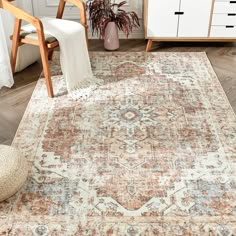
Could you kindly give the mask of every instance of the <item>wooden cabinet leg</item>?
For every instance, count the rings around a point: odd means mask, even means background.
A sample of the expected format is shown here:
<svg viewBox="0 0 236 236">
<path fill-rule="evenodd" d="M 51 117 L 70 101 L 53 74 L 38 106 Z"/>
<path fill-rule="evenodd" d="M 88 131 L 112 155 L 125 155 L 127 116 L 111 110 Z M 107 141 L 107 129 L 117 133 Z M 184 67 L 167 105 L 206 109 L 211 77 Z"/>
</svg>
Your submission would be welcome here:
<svg viewBox="0 0 236 236">
<path fill-rule="evenodd" d="M 150 39 L 149 39 L 147 44 L 146 51 L 147 52 L 149 52 L 151 50 L 152 44 L 153 41 Z"/>
</svg>

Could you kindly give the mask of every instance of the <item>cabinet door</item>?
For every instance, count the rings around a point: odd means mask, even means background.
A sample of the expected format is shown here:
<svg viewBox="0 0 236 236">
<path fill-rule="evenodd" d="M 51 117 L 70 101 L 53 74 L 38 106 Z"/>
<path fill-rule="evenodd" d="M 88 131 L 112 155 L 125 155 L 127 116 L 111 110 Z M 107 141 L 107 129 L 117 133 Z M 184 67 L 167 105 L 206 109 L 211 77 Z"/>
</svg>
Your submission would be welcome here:
<svg viewBox="0 0 236 236">
<path fill-rule="evenodd" d="M 175 15 L 175 12 L 179 11 L 179 8 L 180 0 L 148 0 L 148 7 L 147 28 L 147 37 L 177 37 L 178 19 L 179 15 Z"/>
<path fill-rule="evenodd" d="M 183 14 L 184 15 L 180 15 L 179 22 L 178 37 L 208 37 L 208 32 L 210 20 L 211 10 L 212 4 L 212 0 L 181 0 L 181 5 L 180 10 Z"/>
</svg>

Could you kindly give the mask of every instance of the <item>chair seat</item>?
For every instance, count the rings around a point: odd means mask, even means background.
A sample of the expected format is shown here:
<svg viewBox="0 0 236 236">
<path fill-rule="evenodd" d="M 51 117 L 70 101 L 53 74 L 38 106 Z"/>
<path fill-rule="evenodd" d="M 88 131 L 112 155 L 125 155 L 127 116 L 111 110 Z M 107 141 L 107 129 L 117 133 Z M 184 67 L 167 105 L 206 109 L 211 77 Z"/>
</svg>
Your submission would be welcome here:
<svg viewBox="0 0 236 236">
<path fill-rule="evenodd" d="M 37 33 L 33 33 L 22 30 L 20 32 L 20 37 L 26 39 L 38 41 L 38 37 Z M 51 35 L 49 34 L 44 34 L 45 36 L 45 41 L 48 43 L 52 43 L 57 41 L 57 39 Z"/>
</svg>

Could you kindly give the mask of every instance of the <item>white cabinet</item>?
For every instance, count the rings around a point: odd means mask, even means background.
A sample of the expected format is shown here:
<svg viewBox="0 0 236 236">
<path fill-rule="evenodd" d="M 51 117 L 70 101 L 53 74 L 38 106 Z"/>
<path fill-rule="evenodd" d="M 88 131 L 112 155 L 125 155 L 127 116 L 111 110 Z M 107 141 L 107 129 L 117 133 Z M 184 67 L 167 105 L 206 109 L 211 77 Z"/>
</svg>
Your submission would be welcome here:
<svg viewBox="0 0 236 236">
<path fill-rule="evenodd" d="M 208 35 L 208 29 L 210 18 L 210 12 L 212 4 L 212 0 L 148 0 L 148 13 L 147 36 L 150 37 L 207 37 Z"/>
<path fill-rule="evenodd" d="M 147 47 L 147 51 L 149 51 L 152 45 L 152 41 L 236 41 L 236 0 L 144 0 L 144 14 L 145 38 L 149 39 Z"/>
</svg>

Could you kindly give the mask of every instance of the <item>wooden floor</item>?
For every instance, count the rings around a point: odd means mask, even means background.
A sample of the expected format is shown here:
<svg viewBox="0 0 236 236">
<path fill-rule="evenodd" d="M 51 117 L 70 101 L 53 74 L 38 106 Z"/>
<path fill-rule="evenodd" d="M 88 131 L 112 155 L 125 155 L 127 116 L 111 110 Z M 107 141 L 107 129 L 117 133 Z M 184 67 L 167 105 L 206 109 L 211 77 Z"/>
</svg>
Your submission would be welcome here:
<svg viewBox="0 0 236 236">
<path fill-rule="evenodd" d="M 11 89 L 4 88 L 0 90 L 0 144 L 11 144 L 18 126 L 21 120 L 34 88 L 42 70 L 41 63 L 36 63 L 22 72 L 15 74 L 14 78 L 15 80 L 15 86 Z M 206 51 L 208 56 L 233 108 L 236 113 L 236 44 L 230 43 L 175 43 L 154 43 L 152 51 L 191 51 L 195 52 L 198 51 Z M 131 52 L 132 51 L 145 51 L 146 40 L 121 40 L 121 43 L 119 51 Z M 90 51 L 104 51 L 102 41 L 98 40 L 91 40 L 89 43 L 89 47 Z"/>
</svg>

